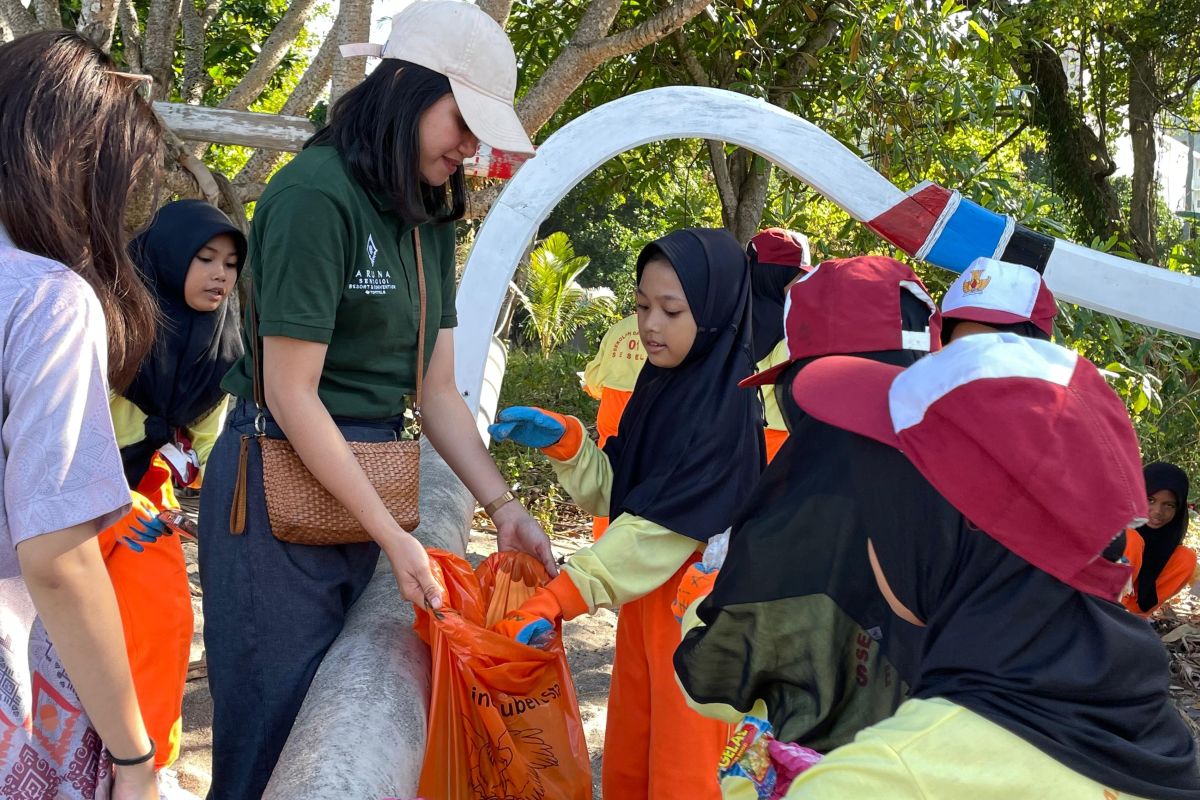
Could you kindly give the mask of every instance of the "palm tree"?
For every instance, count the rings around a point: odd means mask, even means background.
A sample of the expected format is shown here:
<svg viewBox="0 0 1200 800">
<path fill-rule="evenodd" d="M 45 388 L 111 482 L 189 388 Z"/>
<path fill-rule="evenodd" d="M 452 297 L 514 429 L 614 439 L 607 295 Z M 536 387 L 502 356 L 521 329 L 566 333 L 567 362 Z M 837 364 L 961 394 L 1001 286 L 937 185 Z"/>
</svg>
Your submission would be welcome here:
<svg viewBox="0 0 1200 800">
<path fill-rule="evenodd" d="M 530 255 L 526 290 L 517 294 L 528 315 L 525 325 L 526 332 L 538 341 L 542 355 L 546 356 L 569 340 L 578 329 L 598 319 L 614 318 L 616 314 L 615 296 L 610 288 L 585 288 L 575 280 L 590 263 L 589 257 L 576 254 L 568 236 L 562 232 L 555 232 L 544 239 Z"/>
</svg>

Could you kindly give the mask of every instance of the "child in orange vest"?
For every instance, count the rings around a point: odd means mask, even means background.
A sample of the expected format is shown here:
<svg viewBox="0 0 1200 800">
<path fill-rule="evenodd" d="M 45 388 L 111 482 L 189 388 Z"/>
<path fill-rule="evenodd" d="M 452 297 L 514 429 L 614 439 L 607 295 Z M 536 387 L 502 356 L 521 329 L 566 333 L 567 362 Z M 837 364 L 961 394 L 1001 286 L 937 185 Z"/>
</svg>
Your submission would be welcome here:
<svg viewBox="0 0 1200 800">
<path fill-rule="evenodd" d="M 490 430 L 494 437 L 542 448 L 567 491 L 588 512 L 613 515 L 613 522 L 601 541 L 572 555 L 554 580 L 496 628 L 526 643 L 560 619 L 570 619 L 602 607 L 620 607 L 602 774 L 604 796 L 626 800 L 715 800 L 721 796 L 713 767 L 728 737 L 728 726 L 689 710 L 676 683 L 671 658 L 680 636 L 671 606 L 681 575 L 698 557 L 708 539 L 724 531 L 765 465 L 759 426 L 761 410 L 755 394 L 738 389 L 737 382 L 751 374 L 749 277 L 745 252 L 725 230 L 679 230 L 647 246 L 638 257 L 638 320 L 646 361 L 617 434 L 600 450 L 586 437 L 579 420 L 530 407 L 505 409 Z"/>
<path fill-rule="evenodd" d="M 808 239 L 804 234 L 777 228 L 768 228 L 754 235 L 747 248 L 751 269 L 753 336 L 754 356 L 758 371 L 765 371 L 788 360 L 787 346 L 784 342 L 784 298 L 791 283 L 813 268 Z M 771 461 L 787 439 L 788 430 L 773 391 L 767 390 L 762 395 L 765 421 L 764 434 L 767 461 Z"/>
<path fill-rule="evenodd" d="M 1132 613 L 1148 617 L 1192 581 L 1197 562 L 1196 553 L 1182 544 L 1188 530 L 1188 510 L 1187 501 L 1189 486 L 1187 475 L 1177 466 L 1164 462 L 1156 462 L 1145 466 L 1144 471 L 1149 507 L 1148 521 L 1138 528 L 1127 531 L 1125 554 L 1133 569 L 1131 591 L 1121 600 Z"/>
<path fill-rule="evenodd" d="M 235 308 L 230 301 L 247 248 L 243 234 L 216 207 L 199 200 L 180 200 L 162 207 L 149 227 L 130 244 L 131 256 L 158 302 L 164 319 L 154 348 L 125 392 L 110 397 L 110 409 L 135 507 L 126 517 L 100 534 L 99 541 L 119 605 L 134 682 L 147 730 L 156 743 L 155 767 L 160 771 L 160 789 L 178 794 L 169 768 L 179 755 L 182 729 L 181 710 L 193 632 L 191 593 L 179 536 L 157 536 L 145 524 L 163 510 L 178 507 L 172 483 L 198 486 L 202 467 L 223 423 L 226 397 L 218 384 L 241 351 Z"/>
</svg>

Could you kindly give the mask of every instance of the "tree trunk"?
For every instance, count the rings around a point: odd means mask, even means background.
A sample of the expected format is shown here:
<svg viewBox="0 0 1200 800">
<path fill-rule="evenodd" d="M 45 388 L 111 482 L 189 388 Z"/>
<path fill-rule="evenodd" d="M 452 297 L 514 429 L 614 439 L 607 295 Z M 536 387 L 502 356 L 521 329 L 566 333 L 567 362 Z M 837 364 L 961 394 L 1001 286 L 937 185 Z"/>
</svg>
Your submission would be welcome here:
<svg viewBox="0 0 1200 800">
<path fill-rule="evenodd" d="M 338 16 L 338 25 L 331 34 L 337 33 L 337 44 L 343 44 L 367 42 L 370 36 L 372 4 L 370 0 L 342 0 Z M 331 108 L 341 96 L 365 79 L 366 57 L 357 57 L 345 58 L 335 51 L 332 57 L 331 84 L 329 104 Z"/>
<path fill-rule="evenodd" d="M 310 12 L 317 0 L 292 0 L 285 14 L 263 43 L 252 67 L 238 84 L 220 103 L 218 107 L 245 111 L 259 97 L 270 81 L 287 52 L 301 32 Z"/>
<path fill-rule="evenodd" d="M 1084 242 L 1094 236 L 1106 239 L 1113 235 L 1124 236 L 1120 202 L 1109 179 L 1116 167 L 1109 153 L 1073 103 L 1065 70 L 1057 52 L 1047 42 L 1038 39 L 1025 43 L 1013 66 L 1023 82 L 1037 89 L 1030 97 L 1032 123 L 1046 134 L 1050 171 L 1055 183 L 1055 191 L 1078 210 L 1087 227 L 1076 231 Z"/>
<path fill-rule="evenodd" d="M 77 28 L 78 32 L 91 39 L 95 42 L 106 52 L 110 50 L 117 18 L 118 0 L 83 0 L 79 22 Z"/>
<path fill-rule="evenodd" d="M 37 31 L 40 27 L 33 13 L 26 9 L 19 0 L 0 0 L 0 28 L 4 29 L 5 42 L 6 41 Z"/>
<path fill-rule="evenodd" d="M 1129 128 L 1134 159 L 1130 213 L 1130 233 L 1134 250 L 1140 259 L 1147 263 L 1156 263 L 1156 149 L 1154 121 L 1159 110 L 1158 89 L 1155 76 L 1156 66 L 1154 54 L 1150 50 L 1135 46 L 1130 52 L 1129 77 Z"/>
<path fill-rule="evenodd" d="M 169 98 L 174 76 L 173 63 L 176 41 L 176 33 L 179 27 L 181 7 L 180 0 L 153 0 L 147 16 L 143 41 L 142 59 L 144 71 L 152 76 L 154 83 L 154 98 L 160 100 L 165 100 Z"/>
</svg>

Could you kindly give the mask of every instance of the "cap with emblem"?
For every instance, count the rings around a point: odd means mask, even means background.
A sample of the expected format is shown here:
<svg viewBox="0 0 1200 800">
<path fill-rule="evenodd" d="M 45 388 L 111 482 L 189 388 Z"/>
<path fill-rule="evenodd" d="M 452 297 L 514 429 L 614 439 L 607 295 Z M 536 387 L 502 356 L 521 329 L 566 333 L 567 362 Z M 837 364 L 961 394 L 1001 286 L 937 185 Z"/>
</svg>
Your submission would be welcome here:
<svg viewBox="0 0 1200 800">
<path fill-rule="evenodd" d="M 942 300 L 941 311 L 944 320 L 962 320 L 978 322 L 987 325 L 1006 325 L 1029 322 L 1048 337 L 1053 335 L 1053 320 L 1058 312 L 1054 297 L 1037 271 L 1027 266 L 988 258 L 977 258 L 948 288 Z M 942 331 L 946 334 L 951 325 L 947 321 Z"/>
</svg>

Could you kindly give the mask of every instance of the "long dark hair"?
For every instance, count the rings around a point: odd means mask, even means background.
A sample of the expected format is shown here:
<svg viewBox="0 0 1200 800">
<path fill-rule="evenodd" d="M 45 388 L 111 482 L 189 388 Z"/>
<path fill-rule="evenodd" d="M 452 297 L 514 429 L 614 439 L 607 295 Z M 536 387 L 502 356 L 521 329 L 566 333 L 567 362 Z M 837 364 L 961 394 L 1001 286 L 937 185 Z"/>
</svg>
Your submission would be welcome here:
<svg viewBox="0 0 1200 800">
<path fill-rule="evenodd" d="M 86 37 L 70 31 L 47 31 L 30 34 L 0 46 L 0 221 L 18 248 L 60 262 L 81 275 L 95 292 L 104 311 L 107 326 L 109 379 L 116 390 L 126 387 L 155 340 L 156 306 L 126 252 L 125 215 L 135 178 L 158 165 L 162 129 L 148 102 L 137 95 L 135 82 L 114 72 L 116 64 Z"/>
<path fill-rule="evenodd" d="M 459 219 L 464 215 L 466 204 L 465 176 L 461 164 L 448 182 L 449 193 L 444 186 L 432 186 L 421 180 L 419 122 L 422 113 L 452 90 L 446 76 L 419 65 L 396 59 L 385 59 L 364 81 L 341 97 L 332 107 L 330 124 L 312 136 L 304 146 L 329 145 L 335 147 L 355 179 L 365 188 L 385 196 L 402 219 L 415 225 L 430 221 L 445 222 Z"/>
</svg>

